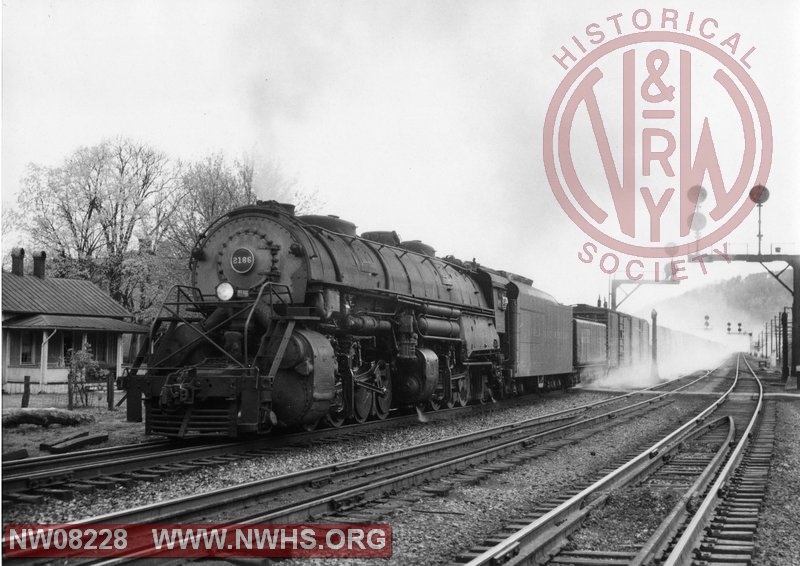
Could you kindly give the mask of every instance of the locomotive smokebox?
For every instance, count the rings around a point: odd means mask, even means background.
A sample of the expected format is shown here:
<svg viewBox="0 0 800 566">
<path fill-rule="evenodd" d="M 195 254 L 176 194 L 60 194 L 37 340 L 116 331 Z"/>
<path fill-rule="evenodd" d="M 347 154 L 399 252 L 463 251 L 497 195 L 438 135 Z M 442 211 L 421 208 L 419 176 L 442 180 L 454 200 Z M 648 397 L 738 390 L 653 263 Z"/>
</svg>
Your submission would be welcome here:
<svg viewBox="0 0 800 566">
<path fill-rule="evenodd" d="M 393 380 L 393 395 L 399 403 L 407 405 L 424 403 L 430 400 L 437 384 L 439 372 L 439 363 L 438 356 L 431 349 L 417 348 L 416 353 L 416 358 L 399 358 L 397 364 L 398 378 Z"/>
</svg>

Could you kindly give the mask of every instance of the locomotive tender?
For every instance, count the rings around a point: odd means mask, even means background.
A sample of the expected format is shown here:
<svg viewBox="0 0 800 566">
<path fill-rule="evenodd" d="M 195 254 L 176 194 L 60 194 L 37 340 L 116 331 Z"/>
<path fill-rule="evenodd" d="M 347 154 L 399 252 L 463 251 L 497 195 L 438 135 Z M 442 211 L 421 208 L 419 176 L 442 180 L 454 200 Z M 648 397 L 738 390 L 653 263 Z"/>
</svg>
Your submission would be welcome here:
<svg viewBox="0 0 800 566">
<path fill-rule="evenodd" d="M 567 388 L 578 382 L 581 375 L 602 373 L 610 367 L 634 361 L 629 348 L 608 339 L 609 319 L 624 320 L 637 335 L 628 339 L 639 359 L 650 355 L 646 321 L 608 311 L 573 319 L 573 308 L 534 288 L 530 279 L 449 258 L 436 258 L 433 249 L 417 241 L 401 242 L 396 232 L 370 232 L 357 237 L 354 224 L 332 216 L 295 216 L 293 206 L 270 201 L 236 209 L 212 223 L 195 245 L 190 263 L 192 286 L 173 286 L 129 375 L 144 394 L 146 433 L 166 436 L 227 435 L 268 431 L 275 425 L 313 427 L 321 421 L 336 427 L 347 421 L 363 422 L 371 417 L 385 419 L 393 407 L 424 406 L 430 409 L 465 405 L 539 389 Z M 145 375 L 136 375 L 146 362 Z"/>
</svg>

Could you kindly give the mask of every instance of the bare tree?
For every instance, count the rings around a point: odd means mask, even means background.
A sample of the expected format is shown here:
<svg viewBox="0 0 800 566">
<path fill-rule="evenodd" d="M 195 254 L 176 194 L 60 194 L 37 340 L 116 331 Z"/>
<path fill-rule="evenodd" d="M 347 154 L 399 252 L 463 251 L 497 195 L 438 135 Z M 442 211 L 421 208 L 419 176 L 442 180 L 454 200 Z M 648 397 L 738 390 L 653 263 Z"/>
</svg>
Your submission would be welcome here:
<svg viewBox="0 0 800 566">
<path fill-rule="evenodd" d="M 18 197 L 18 207 L 20 211 L 19 225 L 28 235 L 33 244 L 55 251 L 61 256 L 82 259 L 93 257 L 102 244 L 102 235 L 95 218 L 97 210 L 97 171 L 91 168 L 91 150 L 79 149 L 62 167 L 46 167 L 31 163 L 27 168 Z"/>
<path fill-rule="evenodd" d="M 105 247 L 106 275 L 111 296 L 124 304 L 128 303 L 124 294 L 122 276 L 122 264 L 129 249 L 137 226 L 152 218 L 151 214 L 174 188 L 175 179 L 166 154 L 143 144 L 136 143 L 126 139 L 118 139 L 102 144 L 98 161 L 104 163 L 106 171 L 105 183 L 99 196 L 97 220 L 101 228 Z M 167 219 L 161 218 L 158 222 L 162 223 Z"/>
<path fill-rule="evenodd" d="M 7 206 L 3 206 L 2 213 L 2 219 L 0 222 L 2 225 L 2 237 L 6 237 L 10 235 L 13 231 L 18 221 L 16 212 L 11 208 Z"/>
<path fill-rule="evenodd" d="M 16 231 L 20 222 L 19 216 L 13 208 L 3 203 L 1 224 L 2 222 L 2 269 L 7 270 L 11 268 L 11 262 L 9 254 L 12 247 L 19 245 L 16 240 Z"/>
<path fill-rule="evenodd" d="M 51 167 L 29 164 L 18 199 L 22 220 L 21 224 L 35 244 L 54 250 L 66 257 L 85 258 L 96 257 L 102 250 L 104 257 L 112 257 L 123 253 L 129 249 L 136 227 L 144 221 L 174 187 L 174 177 L 165 154 L 148 146 L 125 139 L 116 139 L 78 150 L 68 157 L 60 167 Z"/>
<path fill-rule="evenodd" d="M 183 165 L 179 186 L 180 198 L 175 210 L 167 233 L 174 255 L 188 259 L 194 244 L 211 222 L 234 208 L 256 202 L 246 182 L 250 173 L 237 165 L 232 166 L 227 163 L 222 153 L 215 153 L 198 162 Z"/>
<path fill-rule="evenodd" d="M 110 256 L 121 254 L 128 250 L 136 227 L 151 215 L 152 210 L 158 207 L 175 188 L 174 183 L 175 179 L 167 155 L 146 145 L 135 143 L 126 139 L 120 139 L 104 143 L 102 148 L 105 153 L 102 157 L 107 169 L 107 176 L 99 205 L 98 221 L 102 228 L 106 252 Z"/>
<path fill-rule="evenodd" d="M 53 167 L 29 164 L 18 200 L 22 226 L 33 243 L 55 253 L 57 274 L 95 279 L 100 271 L 112 297 L 127 307 L 121 276 L 125 253 L 130 249 L 137 227 L 153 220 L 152 214 L 175 189 L 174 176 L 168 159 L 165 154 L 146 145 L 118 137 L 91 147 L 82 147 L 66 158 L 61 166 Z M 166 223 L 166 214 L 154 221 L 160 226 Z"/>
<path fill-rule="evenodd" d="M 277 200 L 296 204 L 298 212 L 307 212 L 319 204 L 317 194 L 304 192 L 272 162 L 250 156 L 229 162 L 221 152 L 192 163 L 172 162 L 164 153 L 144 144 L 121 137 L 76 150 L 58 166 L 29 165 L 18 198 L 19 226 L 27 235 L 29 242 L 50 252 L 52 275 L 90 279 L 105 286 L 112 297 L 143 320 L 153 317 L 161 296 L 172 283 L 186 283 L 186 263 L 197 240 L 214 220 L 235 208 L 262 200 Z"/>
</svg>

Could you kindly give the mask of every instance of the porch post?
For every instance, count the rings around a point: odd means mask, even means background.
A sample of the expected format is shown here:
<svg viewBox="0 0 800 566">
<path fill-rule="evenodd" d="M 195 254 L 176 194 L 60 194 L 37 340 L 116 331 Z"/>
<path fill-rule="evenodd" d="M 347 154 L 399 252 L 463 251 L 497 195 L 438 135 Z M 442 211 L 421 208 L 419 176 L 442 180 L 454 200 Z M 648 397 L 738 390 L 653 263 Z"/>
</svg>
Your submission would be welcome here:
<svg viewBox="0 0 800 566">
<path fill-rule="evenodd" d="M 123 347 L 123 333 L 116 333 L 117 340 L 116 345 L 116 363 L 115 374 L 116 378 L 120 378 L 122 374 Z"/>
<path fill-rule="evenodd" d="M 49 339 L 47 330 L 46 329 L 42 331 L 42 341 L 40 353 L 41 354 L 40 365 L 41 372 L 40 383 L 40 391 L 44 391 L 44 387 L 47 382 L 47 371 L 48 349 L 48 343 Z"/>
<path fill-rule="evenodd" d="M 10 349 L 11 341 L 10 337 L 11 333 L 11 330 L 2 329 L 2 332 L 5 339 L 5 348 L 3 354 L 2 381 L 3 388 L 6 385 L 8 377 L 8 369 L 10 365 Z"/>
</svg>

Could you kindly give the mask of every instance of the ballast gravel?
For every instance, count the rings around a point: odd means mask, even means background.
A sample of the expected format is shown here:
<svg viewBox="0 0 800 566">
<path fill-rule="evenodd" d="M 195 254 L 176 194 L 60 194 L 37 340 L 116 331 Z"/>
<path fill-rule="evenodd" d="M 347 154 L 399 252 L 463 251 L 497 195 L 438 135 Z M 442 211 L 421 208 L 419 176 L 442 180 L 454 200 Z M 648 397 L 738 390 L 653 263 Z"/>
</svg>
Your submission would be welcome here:
<svg viewBox="0 0 800 566">
<path fill-rule="evenodd" d="M 476 546 L 513 519 L 527 515 L 538 505 L 545 503 L 556 495 L 582 482 L 595 472 L 607 466 L 646 440 L 655 442 L 709 405 L 709 401 L 691 396 L 686 396 L 672 404 L 621 423 L 609 430 L 592 436 L 580 443 L 568 446 L 499 474 L 476 486 L 458 486 L 445 497 L 428 497 L 420 492 L 417 500 L 400 506 L 393 512 L 375 521 L 390 524 L 393 531 L 393 553 L 390 559 L 360 560 L 344 560 L 326 559 L 289 561 L 284 563 L 305 566 L 309 564 L 350 566 L 358 564 L 434 565 L 452 563 L 458 554 Z M 403 494 L 407 500 L 414 494 Z"/>
<path fill-rule="evenodd" d="M 64 501 L 49 498 L 38 504 L 17 504 L 3 508 L 3 522 L 8 523 L 60 523 L 103 515 L 131 508 L 285 474 L 297 471 L 351 460 L 500 425 L 541 416 L 613 397 L 611 393 L 571 391 L 567 393 L 552 394 L 539 397 L 531 396 L 529 404 L 437 422 L 431 421 L 419 426 L 379 430 L 366 437 L 353 437 L 320 442 L 313 446 L 284 451 L 274 455 L 237 461 L 222 465 L 210 466 L 185 473 L 166 475 L 153 482 L 137 482 L 124 486 L 76 494 L 74 500 Z"/>
<path fill-rule="evenodd" d="M 778 402 L 777 426 L 774 458 L 772 462 L 764 504 L 762 508 L 756 540 L 756 550 L 753 562 L 754 566 L 779 566 L 800 564 L 800 537 L 798 530 L 800 522 L 800 443 L 800 400 Z"/>
</svg>

